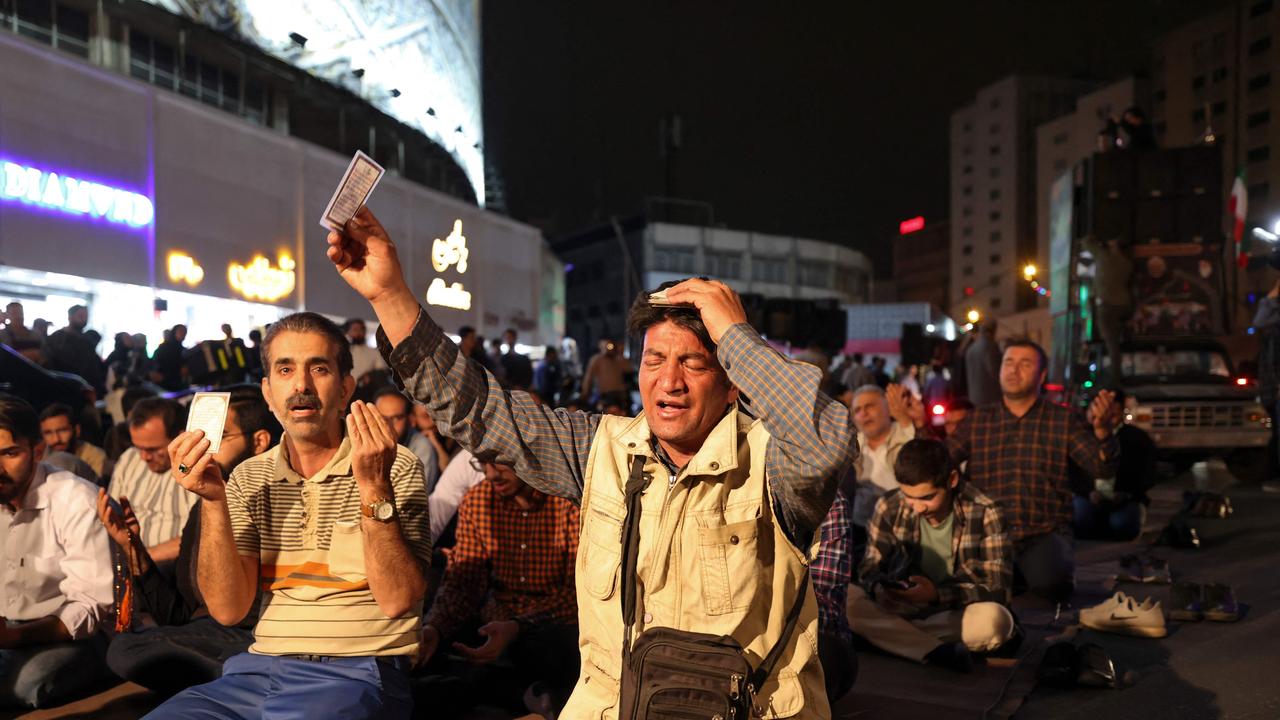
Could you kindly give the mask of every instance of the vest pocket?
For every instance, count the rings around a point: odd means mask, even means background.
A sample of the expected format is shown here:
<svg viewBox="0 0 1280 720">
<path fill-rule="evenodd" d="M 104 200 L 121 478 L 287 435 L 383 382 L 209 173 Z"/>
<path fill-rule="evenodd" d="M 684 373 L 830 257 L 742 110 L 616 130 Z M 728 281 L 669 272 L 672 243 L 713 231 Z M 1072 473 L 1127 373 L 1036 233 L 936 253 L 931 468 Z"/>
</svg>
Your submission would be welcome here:
<svg viewBox="0 0 1280 720">
<path fill-rule="evenodd" d="M 584 535 L 586 541 L 581 544 L 580 556 L 582 560 L 578 572 L 590 594 L 599 599 L 609 599 L 616 590 L 621 558 L 621 537 L 625 511 L 622 505 L 593 497 L 589 505 L 582 514 L 586 523 Z"/>
<path fill-rule="evenodd" d="M 755 592 L 759 570 L 757 563 L 757 543 L 759 518 L 715 527 L 698 529 L 701 590 L 705 611 L 710 615 L 720 615 L 747 609 Z"/>
</svg>

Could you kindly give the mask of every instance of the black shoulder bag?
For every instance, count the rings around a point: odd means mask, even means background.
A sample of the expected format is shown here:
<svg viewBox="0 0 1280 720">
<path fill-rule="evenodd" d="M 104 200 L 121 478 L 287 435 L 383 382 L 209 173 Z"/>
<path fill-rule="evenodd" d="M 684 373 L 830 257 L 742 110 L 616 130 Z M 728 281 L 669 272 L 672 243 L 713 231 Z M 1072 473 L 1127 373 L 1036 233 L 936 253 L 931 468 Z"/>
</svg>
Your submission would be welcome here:
<svg viewBox="0 0 1280 720">
<path fill-rule="evenodd" d="M 746 720 L 751 717 L 755 695 L 772 672 L 794 632 L 808 587 L 809 576 L 807 570 L 796 599 L 789 611 L 783 635 L 757 668 L 753 669 L 742 647 L 734 638 L 658 627 L 647 629 L 637 638 L 633 648 L 631 641 L 636 609 L 639 538 L 640 497 L 648 482 L 643 473 L 644 457 L 637 455 L 634 459 L 626 488 L 626 520 L 623 531 L 623 555 L 621 565 L 622 614 L 624 623 L 623 658 L 619 711 L 619 720 Z"/>
</svg>

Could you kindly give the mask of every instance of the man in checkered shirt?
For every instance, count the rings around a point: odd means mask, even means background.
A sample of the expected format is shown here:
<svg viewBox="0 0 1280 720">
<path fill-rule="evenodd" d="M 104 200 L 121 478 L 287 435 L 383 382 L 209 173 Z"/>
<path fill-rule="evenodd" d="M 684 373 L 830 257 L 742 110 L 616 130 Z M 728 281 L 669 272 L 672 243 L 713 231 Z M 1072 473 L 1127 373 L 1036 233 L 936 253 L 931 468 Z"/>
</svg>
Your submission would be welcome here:
<svg viewBox="0 0 1280 720">
<path fill-rule="evenodd" d="M 951 457 L 958 466 L 966 461 L 970 483 L 1000 504 L 1013 543 L 1016 573 L 1015 588 L 1022 587 L 1053 602 L 1064 602 L 1074 590 L 1074 540 L 1071 532 L 1072 492 L 1068 477 L 1068 466 L 1075 465 L 1091 477 L 1113 476 L 1120 454 L 1108 416 L 1115 397 L 1110 391 L 1100 391 L 1084 416 L 1074 409 L 1048 402 L 1040 393 L 1047 377 L 1047 358 L 1043 349 L 1030 340 L 1020 339 L 1007 343 L 1000 368 L 1001 402 L 977 407 L 946 440 Z"/>
</svg>

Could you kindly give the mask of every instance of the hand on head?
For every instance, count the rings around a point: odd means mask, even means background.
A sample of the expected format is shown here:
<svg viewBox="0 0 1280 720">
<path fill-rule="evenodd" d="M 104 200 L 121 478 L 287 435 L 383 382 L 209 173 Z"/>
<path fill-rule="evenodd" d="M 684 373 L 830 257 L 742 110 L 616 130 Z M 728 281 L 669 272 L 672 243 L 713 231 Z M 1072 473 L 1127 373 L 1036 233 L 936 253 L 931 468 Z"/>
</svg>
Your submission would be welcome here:
<svg viewBox="0 0 1280 720">
<path fill-rule="evenodd" d="M 693 278 L 666 289 L 666 297 L 669 302 L 677 304 L 690 304 L 698 309 L 712 341 L 718 344 L 722 336 L 732 325 L 747 322 L 747 316 L 741 300 L 738 294 L 722 282 L 697 278 Z"/>
</svg>

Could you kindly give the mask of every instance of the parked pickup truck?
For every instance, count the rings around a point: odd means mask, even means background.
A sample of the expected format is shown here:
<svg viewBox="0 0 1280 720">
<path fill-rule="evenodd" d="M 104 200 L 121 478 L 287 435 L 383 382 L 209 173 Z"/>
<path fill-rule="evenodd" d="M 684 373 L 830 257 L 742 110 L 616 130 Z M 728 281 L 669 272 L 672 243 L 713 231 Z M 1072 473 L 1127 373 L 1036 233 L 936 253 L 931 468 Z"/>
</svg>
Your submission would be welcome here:
<svg viewBox="0 0 1280 720">
<path fill-rule="evenodd" d="M 1148 432 L 1162 453 L 1184 463 L 1213 456 L 1224 457 L 1237 475 L 1255 475 L 1269 471 L 1268 445 L 1271 437 L 1271 418 L 1258 400 L 1255 379 L 1236 376 L 1224 347 L 1214 341 L 1200 338 L 1174 338 L 1169 340 L 1145 339 L 1125 344 L 1122 353 L 1122 378 L 1127 397 L 1125 403 L 1125 421 Z"/>
</svg>

